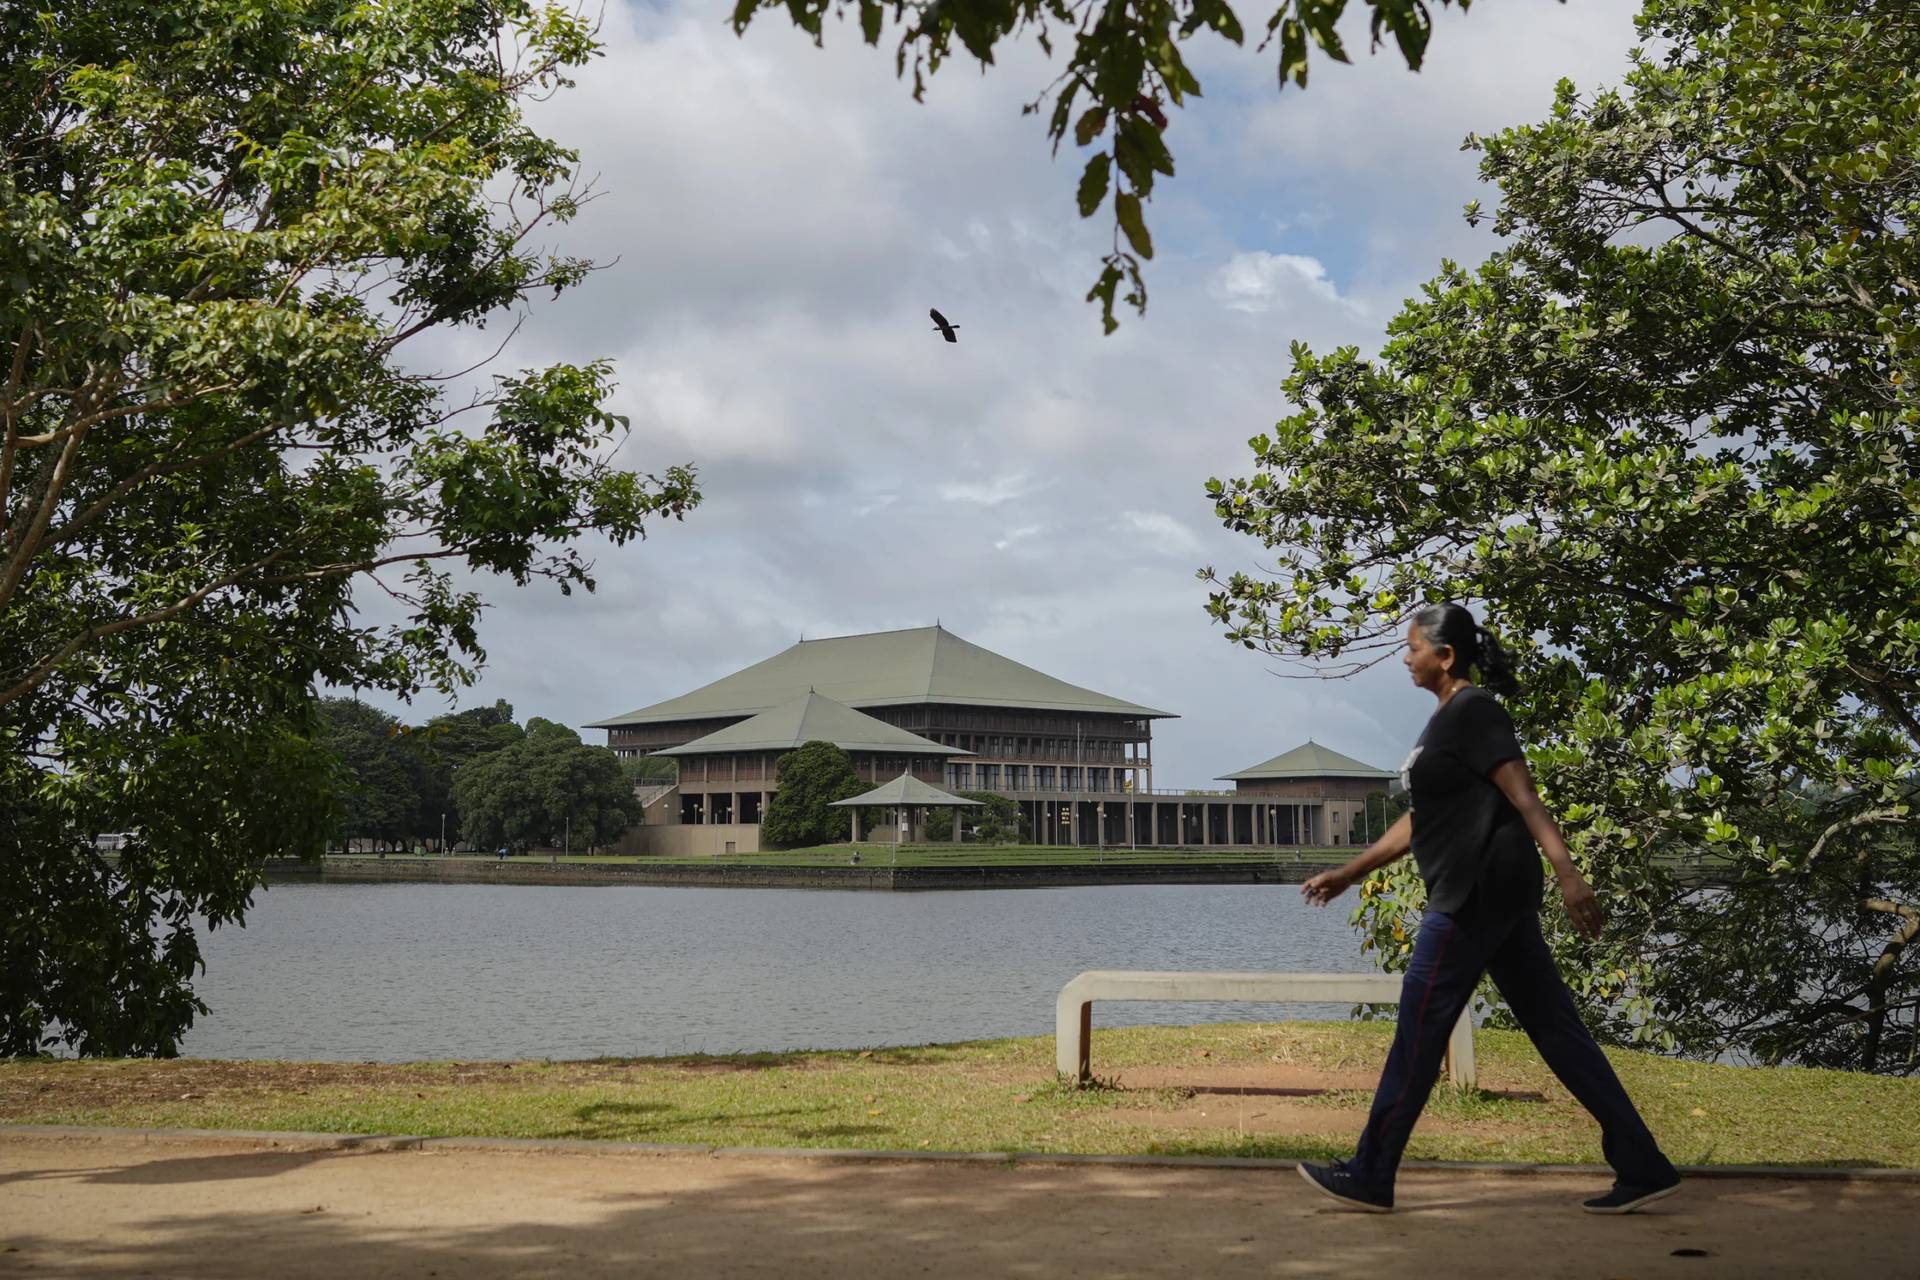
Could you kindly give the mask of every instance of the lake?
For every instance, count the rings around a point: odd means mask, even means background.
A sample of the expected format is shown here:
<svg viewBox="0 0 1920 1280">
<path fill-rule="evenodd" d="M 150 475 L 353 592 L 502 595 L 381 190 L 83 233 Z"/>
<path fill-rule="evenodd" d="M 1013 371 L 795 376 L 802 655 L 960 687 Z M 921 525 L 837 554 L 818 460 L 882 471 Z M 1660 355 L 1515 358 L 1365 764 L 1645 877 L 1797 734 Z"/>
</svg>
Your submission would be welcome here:
<svg viewBox="0 0 1920 1280">
<path fill-rule="evenodd" d="M 1352 899 L 1318 910 L 1301 902 L 1298 885 L 1134 886 L 910 893 L 688 888 L 277 884 L 258 896 L 246 927 L 202 934 L 206 972 L 196 988 L 212 1010 L 184 1037 L 182 1053 L 200 1057 L 359 1060 L 565 1058 L 902 1045 L 1052 1033 L 1054 999 L 1068 978 L 1091 968 L 1370 971 L 1347 919 Z M 1112 1003 L 1095 1007 L 1096 1025 L 1345 1017 L 1349 1006 Z"/>
</svg>

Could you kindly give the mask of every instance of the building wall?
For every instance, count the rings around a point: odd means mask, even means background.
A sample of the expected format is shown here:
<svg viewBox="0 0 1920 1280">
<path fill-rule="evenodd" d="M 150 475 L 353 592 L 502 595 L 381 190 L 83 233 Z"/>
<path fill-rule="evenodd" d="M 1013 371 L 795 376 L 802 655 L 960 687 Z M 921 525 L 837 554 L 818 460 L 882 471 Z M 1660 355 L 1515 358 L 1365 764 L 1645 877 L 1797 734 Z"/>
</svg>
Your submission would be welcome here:
<svg viewBox="0 0 1920 1280">
<path fill-rule="evenodd" d="M 755 823 L 705 825 L 689 824 L 648 825 L 630 827 L 613 848 L 619 854 L 679 857 L 717 856 L 732 853 L 760 852 L 760 825 Z"/>
</svg>

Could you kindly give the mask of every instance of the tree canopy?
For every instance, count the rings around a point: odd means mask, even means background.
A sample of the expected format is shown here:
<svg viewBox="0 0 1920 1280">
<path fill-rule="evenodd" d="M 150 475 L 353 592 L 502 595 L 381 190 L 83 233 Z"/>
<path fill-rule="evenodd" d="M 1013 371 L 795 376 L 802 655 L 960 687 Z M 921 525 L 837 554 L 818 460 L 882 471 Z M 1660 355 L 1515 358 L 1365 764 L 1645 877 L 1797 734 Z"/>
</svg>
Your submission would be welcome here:
<svg viewBox="0 0 1920 1280">
<path fill-rule="evenodd" d="M 957 793 L 963 798 L 978 802 L 979 808 L 936 807 L 927 809 L 924 822 L 925 837 L 929 842 L 942 843 L 951 841 L 954 813 L 960 812 L 962 841 L 995 844 L 1021 843 L 1027 836 L 1024 816 L 1018 803 L 1010 797 L 994 792 L 967 791 Z"/>
<path fill-rule="evenodd" d="M 948 0 L 912 5 L 896 0 L 736 0 L 732 25 L 742 34 L 761 10 L 781 12 L 822 45 L 829 10 L 844 20 L 849 9 L 857 10 L 862 40 L 877 47 L 888 28 L 889 11 L 899 37 L 895 53 L 896 74 L 903 78 L 911 71 L 915 101 L 923 99 L 927 81 L 956 52 L 955 42 L 984 67 L 993 64 L 995 50 L 1028 33 L 1050 59 L 1056 35 L 1071 40 L 1065 68 L 1024 110 L 1030 114 L 1047 111 L 1047 131 L 1055 152 L 1070 135 L 1077 148 L 1097 147 L 1084 164 L 1076 195 L 1080 216 L 1090 217 L 1112 201 L 1113 245 L 1086 300 L 1100 302 L 1106 332 L 1115 331 L 1116 297 L 1144 313 L 1148 296 L 1139 263 L 1155 253 L 1145 211 L 1158 176 L 1173 177 L 1175 160 L 1164 136 L 1170 122 L 1166 111 L 1202 94 L 1202 86 L 1179 49 L 1203 30 L 1239 47 L 1247 38 L 1242 17 L 1223 0 Z M 1310 46 L 1335 63 L 1351 61 L 1339 28 L 1349 0 L 1280 0 L 1263 19 L 1261 50 L 1277 40 L 1277 85 L 1307 85 Z M 1411 70 L 1421 68 L 1433 29 L 1427 0 L 1365 0 L 1374 51 L 1390 39 Z"/>
<path fill-rule="evenodd" d="M 1920 1060 L 1920 863 L 1911 810 L 1920 777 L 1920 257 L 1920 24 L 1892 22 L 1864 0 L 1816 0 L 1787 8 L 1727 0 L 1650 0 L 1640 20 L 1644 41 L 1621 90 L 1583 94 L 1564 84 L 1549 120 L 1479 140 L 1482 176 L 1500 189 L 1492 225 L 1509 243 L 1477 270 L 1448 265 L 1392 322 L 1379 359 L 1296 348 L 1286 392 L 1299 410 L 1253 441 L 1253 474 L 1207 485 L 1221 520 L 1263 544 L 1272 573 L 1214 575 L 1210 609 L 1236 644 L 1354 669 L 1397 642 L 1409 609 L 1432 598 L 1476 602 L 1518 655 L 1523 692 L 1514 704 L 1533 765 L 1587 875 L 1612 901 L 1616 925 L 1591 948 L 1563 929 L 1556 942 L 1595 1018 L 1611 1035 L 1704 1054 L 1739 1048 L 1768 1060 L 1910 1072 Z M 1360 917 L 1375 944 L 1398 956 L 1418 884 L 1404 868 L 1365 885 Z M 1693 893 L 1672 866 L 1698 858 L 1730 881 L 1723 890 Z"/>
<path fill-rule="evenodd" d="M 499 750 L 470 760 L 454 774 L 452 789 L 465 839 L 478 848 L 544 846 L 584 849 L 616 839 L 640 815 L 633 789 L 617 756 L 609 748 L 584 744 L 574 730 L 536 716 L 528 721 L 524 737 Z"/>
<path fill-rule="evenodd" d="M 846 751 L 826 741 L 810 741 L 780 756 L 776 762 L 777 787 L 762 819 L 761 835 L 768 844 L 791 847 L 830 843 L 844 839 L 850 826 L 846 810 L 829 807 L 833 802 L 850 798 L 870 789 L 859 778 Z"/>
<path fill-rule="evenodd" d="M 418 826 L 428 762 L 406 742 L 403 724 L 389 714 L 349 698 L 327 698 L 321 704 L 322 727 L 321 742 L 350 777 L 342 791 L 341 836 L 396 841 L 413 834 Z"/>
<path fill-rule="evenodd" d="M 583 536 L 625 543 L 699 500 L 692 471 L 673 465 L 647 476 L 611 465 L 625 423 L 606 408 L 612 373 L 601 361 L 499 373 L 468 398 L 456 370 L 418 369 L 403 359 L 408 341 L 430 330 L 485 327 L 543 291 L 573 287 L 590 264 L 541 251 L 535 232 L 580 208 L 574 154 L 531 128 L 521 110 L 595 53 L 591 28 L 573 15 L 520 0 L 411 0 L 372 6 L 336 0 L 51 0 L 0 8 L 0 552 L 0 893 L 9 909 L 0 951 L 0 1053 L 35 1053 L 54 1035 L 84 1053 L 169 1053 L 194 1014 L 195 916 L 214 928 L 241 919 L 266 855 L 316 852 L 336 821 L 313 689 L 321 684 L 410 695 L 462 687 L 484 656 L 476 628 L 483 600 L 456 572 L 593 587 Z M 394 625 L 363 623 L 355 606 L 371 590 L 398 606 Z M 92 852 L 95 831 L 135 831 L 113 866 Z"/>
</svg>

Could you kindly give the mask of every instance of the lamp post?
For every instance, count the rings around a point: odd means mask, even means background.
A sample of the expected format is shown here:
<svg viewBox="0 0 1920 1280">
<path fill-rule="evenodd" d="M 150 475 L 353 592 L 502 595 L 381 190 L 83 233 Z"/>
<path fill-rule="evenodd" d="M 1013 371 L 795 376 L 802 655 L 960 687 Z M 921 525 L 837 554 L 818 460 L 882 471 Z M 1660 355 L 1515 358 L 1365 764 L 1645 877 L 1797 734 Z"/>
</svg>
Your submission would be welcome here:
<svg viewBox="0 0 1920 1280">
<path fill-rule="evenodd" d="M 445 825 L 446 815 L 444 811 L 440 814 L 440 829 L 439 852 L 444 857 L 447 852 L 445 833 Z"/>
</svg>

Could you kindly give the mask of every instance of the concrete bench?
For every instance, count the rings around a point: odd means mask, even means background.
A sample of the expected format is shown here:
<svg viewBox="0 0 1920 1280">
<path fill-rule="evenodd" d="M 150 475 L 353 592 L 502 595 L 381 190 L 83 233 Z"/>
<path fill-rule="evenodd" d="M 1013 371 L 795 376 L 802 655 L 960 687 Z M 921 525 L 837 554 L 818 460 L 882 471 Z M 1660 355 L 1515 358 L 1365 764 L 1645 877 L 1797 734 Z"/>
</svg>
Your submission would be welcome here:
<svg viewBox="0 0 1920 1280">
<path fill-rule="evenodd" d="M 1253 972 L 1086 971 L 1069 981 L 1059 994 L 1056 1007 L 1056 1064 L 1060 1075 L 1082 1084 L 1091 1078 L 1090 1056 L 1093 1002 L 1097 1000 L 1384 1003 L 1399 1003 L 1403 977 L 1392 974 L 1354 974 Z M 1446 1075 L 1456 1087 L 1473 1087 L 1476 1081 L 1470 1009 L 1462 1013 L 1451 1034 L 1446 1057 Z"/>
</svg>

